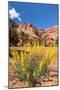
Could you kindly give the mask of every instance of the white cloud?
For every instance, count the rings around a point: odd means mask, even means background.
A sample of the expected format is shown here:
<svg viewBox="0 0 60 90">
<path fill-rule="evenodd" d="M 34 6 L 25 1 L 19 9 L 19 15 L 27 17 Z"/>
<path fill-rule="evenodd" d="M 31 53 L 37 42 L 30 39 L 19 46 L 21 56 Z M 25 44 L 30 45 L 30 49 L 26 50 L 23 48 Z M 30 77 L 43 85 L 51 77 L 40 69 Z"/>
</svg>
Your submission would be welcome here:
<svg viewBox="0 0 60 90">
<path fill-rule="evenodd" d="M 22 21 L 20 17 L 21 14 L 17 12 L 14 8 L 10 9 L 9 10 L 9 16 L 11 19 L 15 19 L 16 18 L 21 22 Z"/>
<path fill-rule="evenodd" d="M 18 19 L 21 23 L 22 19 L 19 17 L 18 18 Z"/>
</svg>

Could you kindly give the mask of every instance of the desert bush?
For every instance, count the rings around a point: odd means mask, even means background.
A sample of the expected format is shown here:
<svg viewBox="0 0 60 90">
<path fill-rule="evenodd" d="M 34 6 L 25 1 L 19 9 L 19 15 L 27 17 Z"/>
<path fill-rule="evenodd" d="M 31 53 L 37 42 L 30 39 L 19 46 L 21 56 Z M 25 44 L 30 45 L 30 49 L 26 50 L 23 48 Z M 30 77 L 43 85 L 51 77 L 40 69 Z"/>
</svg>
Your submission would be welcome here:
<svg viewBox="0 0 60 90">
<path fill-rule="evenodd" d="M 43 78 L 48 76 L 49 74 L 49 66 L 51 63 L 51 62 L 56 55 L 57 54 L 57 50 L 56 46 L 47 48 L 44 46 L 44 42 L 41 46 L 38 41 L 37 45 L 34 41 L 34 44 L 32 48 L 29 42 L 28 45 L 28 53 L 26 52 L 21 51 L 19 54 L 18 51 L 14 50 L 16 51 L 12 50 L 11 53 L 14 58 L 15 58 L 16 62 L 16 68 L 15 73 L 16 71 L 17 77 L 18 77 L 20 81 L 28 81 L 32 86 L 36 86 L 35 85 L 38 81 L 39 79 L 41 81 Z"/>
<path fill-rule="evenodd" d="M 15 21 L 14 21 L 10 19 L 9 20 L 9 46 L 17 46 L 18 41 L 19 43 L 18 34 L 16 30 L 18 26 Z"/>
</svg>

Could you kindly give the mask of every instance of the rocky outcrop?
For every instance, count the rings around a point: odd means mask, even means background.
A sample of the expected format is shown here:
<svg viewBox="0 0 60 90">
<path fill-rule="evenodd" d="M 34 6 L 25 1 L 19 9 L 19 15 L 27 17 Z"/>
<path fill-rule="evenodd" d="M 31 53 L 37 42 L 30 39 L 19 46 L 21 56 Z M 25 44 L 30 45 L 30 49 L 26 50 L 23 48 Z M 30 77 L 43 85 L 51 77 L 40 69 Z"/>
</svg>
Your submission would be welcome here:
<svg viewBox="0 0 60 90">
<path fill-rule="evenodd" d="M 53 45 L 55 42 L 58 43 L 58 26 L 54 26 L 46 29 L 39 29 L 39 28 L 37 28 L 35 26 L 29 23 L 22 23 L 20 25 L 18 25 L 14 21 L 9 20 L 10 22 L 9 22 L 9 40 L 10 40 L 10 45 L 14 44 L 13 46 L 16 46 L 17 45 L 17 46 L 24 46 L 29 41 L 29 42 L 33 42 L 34 40 L 40 40 L 41 41 L 43 40 L 45 44 L 45 46 L 53 46 Z M 13 34 L 11 35 L 11 33 Z M 11 44 L 11 42 L 13 43 Z M 15 41 L 16 41 L 16 44 Z M 13 38 L 11 39 L 11 38 Z M 12 37 L 13 36 L 13 37 Z M 15 44 L 14 43 L 15 43 Z"/>
</svg>

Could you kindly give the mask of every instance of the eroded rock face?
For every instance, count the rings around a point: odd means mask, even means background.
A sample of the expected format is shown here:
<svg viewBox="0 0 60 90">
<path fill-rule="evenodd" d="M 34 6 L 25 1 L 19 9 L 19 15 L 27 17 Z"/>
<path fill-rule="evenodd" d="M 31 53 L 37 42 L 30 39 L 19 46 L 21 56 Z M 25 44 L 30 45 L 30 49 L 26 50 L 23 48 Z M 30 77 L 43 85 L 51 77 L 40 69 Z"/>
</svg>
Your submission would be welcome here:
<svg viewBox="0 0 60 90">
<path fill-rule="evenodd" d="M 16 36 L 17 36 L 17 40 L 16 41 L 17 41 L 17 43 L 16 42 L 17 46 L 20 46 L 21 45 L 21 46 L 24 46 L 28 41 L 33 42 L 33 40 L 37 40 L 40 39 L 41 41 L 44 40 L 45 43 L 46 44 L 46 46 L 52 46 L 55 42 L 58 42 L 58 26 L 54 26 L 46 29 L 39 29 L 34 26 L 35 26 L 29 23 L 22 23 L 20 25 L 17 26 L 16 24 L 13 24 L 14 22 L 11 23 L 11 22 L 9 23 L 9 31 L 12 30 L 15 32 L 16 31 L 17 35 L 16 34 L 13 35 L 14 38 L 13 38 L 14 39 L 12 43 L 14 42 L 15 43 L 15 38 L 16 38 Z M 14 27 L 16 27 L 14 28 Z M 14 36 L 14 35 L 16 35 Z M 17 41 L 17 40 L 19 40 Z M 20 41 L 18 42 L 18 41 Z M 13 24 L 13 25 L 12 25 Z M 12 29 L 11 29 L 12 28 Z M 14 29 L 15 29 L 15 30 Z M 10 35 L 11 36 L 11 35 Z M 10 41 L 11 41 L 11 40 Z M 13 46 L 14 46 L 14 45 Z"/>
<path fill-rule="evenodd" d="M 44 31 L 46 31 L 42 37 L 45 39 L 43 40 L 46 40 L 48 46 L 50 44 L 51 45 L 58 41 L 58 26 L 54 26 L 54 27 L 49 28 Z"/>
<path fill-rule="evenodd" d="M 49 28 L 45 30 L 43 29 L 39 29 L 35 27 L 31 24 L 27 23 L 22 23 L 24 24 L 20 24 L 17 30 L 18 34 L 20 32 L 24 32 L 25 35 L 28 35 L 29 39 L 34 40 L 35 39 L 39 39 L 40 37 L 41 41 L 43 39 L 46 43 L 47 46 L 52 46 L 50 45 L 54 44 L 54 41 L 55 43 L 58 37 L 58 26 L 56 26 Z M 24 36 L 23 35 L 23 37 L 24 37 Z"/>
</svg>

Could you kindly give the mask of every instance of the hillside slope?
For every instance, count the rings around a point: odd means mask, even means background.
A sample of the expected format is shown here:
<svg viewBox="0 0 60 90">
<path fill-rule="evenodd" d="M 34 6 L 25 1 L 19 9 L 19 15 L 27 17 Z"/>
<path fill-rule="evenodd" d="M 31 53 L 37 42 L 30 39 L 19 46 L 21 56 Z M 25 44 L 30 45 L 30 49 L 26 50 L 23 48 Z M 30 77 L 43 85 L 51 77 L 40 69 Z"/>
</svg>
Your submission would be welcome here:
<svg viewBox="0 0 60 90">
<path fill-rule="evenodd" d="M 44 41 L 46 47 L 47 46 L 54 46 L 52 45 L 56 42 L 57 44 L 58 40 L 58 26 L 54 26 L 46 29 L 39 29 L 37 28 L 33 25 L 29 23 L 22 23 L 19 25 L 18 25 L 14 22 L 10 20 L 8 21 L 10 21 L 9 24 L 9 41 L 10 39 L 9 43 L 10 41 L 10 46 L 25 46 L 28 42 L 32 43 L 34 41 L 38 41 L 39 39 L 40 42 Z"/>
</svg>

